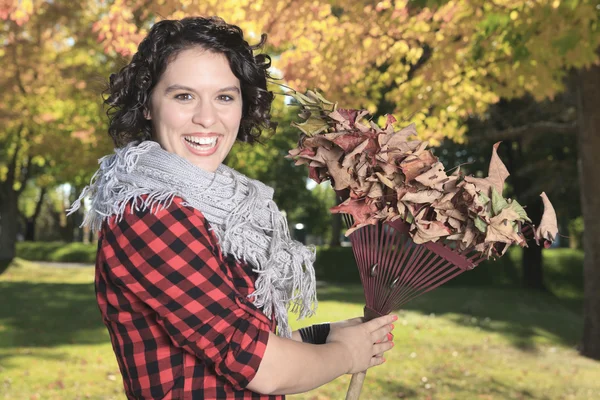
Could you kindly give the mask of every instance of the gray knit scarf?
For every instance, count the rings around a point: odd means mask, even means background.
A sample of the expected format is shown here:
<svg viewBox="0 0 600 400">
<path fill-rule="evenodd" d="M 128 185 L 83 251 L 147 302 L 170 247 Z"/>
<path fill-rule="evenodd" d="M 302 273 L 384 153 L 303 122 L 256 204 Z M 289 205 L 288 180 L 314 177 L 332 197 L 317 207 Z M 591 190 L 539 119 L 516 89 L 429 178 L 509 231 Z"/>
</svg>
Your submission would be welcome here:
<svg viewBox="0 0 600 400">
<path fill-rule="evenodd" d="M 304 245 L 291 239 L 286 219 L 273 200 L 273 189 L 259 181 L 251 179 L 233 169 L 221 164 L 214 173 L 205 171 L 179 156 L 164 150 L 154 141 L 132 142 L 99 160 L 100 167 L 69 210 L 68 215 L 80 208 L 82 200 L 89 193 L 91 197 L 91 208 L 87 213 L 81 226 L 89 225 L 92 230 L 99 230 L 103 221 L 114 215 L 121 219 L 128 201 L 133 200 L 136 210 L 149 208 L 154 213 L 169 206 L 175 196 L 183 198 L 183 205 L 195 208 L 205 216 L 217 238 L 223 252 L 250 264 L 258 275 L 255 285 L 255 291 L 248 297 L 254 297 L 254 304 L 261 309 L 267 317 L 271 318 L 273 312 L 278 323 L 280 336 L 291 338 L 291 330 L 288 323 L 287 310 L 299 313 L 299 319 L 313 315 L 317 306 L 314 269 L 315 249 Z M 148 195 L 144 201 L 141 195 Z"/>
</svg>

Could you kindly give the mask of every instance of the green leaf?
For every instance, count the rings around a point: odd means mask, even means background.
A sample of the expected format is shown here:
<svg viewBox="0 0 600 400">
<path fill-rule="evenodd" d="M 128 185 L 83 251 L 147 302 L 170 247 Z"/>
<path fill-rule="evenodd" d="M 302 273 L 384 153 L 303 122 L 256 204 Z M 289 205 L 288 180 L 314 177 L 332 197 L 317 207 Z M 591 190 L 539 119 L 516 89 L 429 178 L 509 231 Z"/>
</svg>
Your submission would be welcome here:
<svg viewBox="0 0 600 400">
<path fill-rule="evenodd" d="M 327 113 L 333 112 L 337 108 L 337 103 L 332 102 L 326 99 L 317 91 L 308 90 L 305 94 L 300 93 L 295 91 L 290 93 L 293 98 L 305 108 L 308 108 L 321 110 Z"/>
<path fill-rule="evenodd" d="M 321 109 L 322 109 L 327 112 L 331 112 L 335 111 L 337 103 L 332 102 L 324 98 L 320 93 L 315 90 L 316 91 L 309 91 L 311 90 L 307 91 L 307 96 L 316 100 L 315 103 L 317 103 Z"/>
<path fill-rule="evenodd" d="M 291 125 L 298 128 L 308 136 L 311 137 L 322 132 L 326 131 L 329 127 L 328 123 L 322 119 L 317 117 L 310 117 L 305 121 L 301 123 L 292 122 Z"/>
<path fill-rule="evenodd" d="M 489 197 L 484 194 L 485 193 L 479 192 L 478 195 L 482 204 L 485 205 L 490 201 Z"/>
<path fill-rule="evenodd" d="M 479 217 L 476 217 L 474 221 L 474 226 L 482 232 L 485 233 L 488 225 L 486 222 Z"/>
<path fill-rule="evenodd" d="M 504 30 L 511 23 L 510 16 L 506 13 L 493 13 L 489 12 L 480 23 L 481 28 L 480 32 L 483 32 L 484 37 L 488 38 L 490 36 L 495 32 Z"/>
<path fill-rule="evenodd" d="M 572 28 L 564 33 L 556 39 L 552 40 L 552 46 L 556 48 L 563 57 L 566 53 L 577 46 L 582 40 L 579 32 L 574 28 Z"/>
<path fill-rule="evenodd" d="M 516 212 L 519 215 L 520 219 L 531 223 L 531 221 L 528 217 L 526 212 L 522 206 L 515 200 L 514 200 L 510 203 L 509 204 L 509 208 Z"/>
<path fill-rule="evenodd" d="M 313 101 L 308 97 L 301 93 L 297 92 L 293 91 L 295 92 L 290 93 L 290 97 L 291 95 L 296 101 L 302 105 L 306 105 L 313 104 Z"/>
<path fill-rule="evenodd" d="M 42 167 L 46 164 L 46 160 L 43 156 L 39 155 L 35 155 L 31 160 L 32 164 Z"/>
<path fill-rule="evenodd" d="M 491 197 L 492 205 L 492 209 L 494 216 L 498 215 L 503 209 L 508 207 L 509 205 L 507 201 L 499 194 L 493 186 L 491 187 L 492 191 L 492 199 Z"/>
</svg>

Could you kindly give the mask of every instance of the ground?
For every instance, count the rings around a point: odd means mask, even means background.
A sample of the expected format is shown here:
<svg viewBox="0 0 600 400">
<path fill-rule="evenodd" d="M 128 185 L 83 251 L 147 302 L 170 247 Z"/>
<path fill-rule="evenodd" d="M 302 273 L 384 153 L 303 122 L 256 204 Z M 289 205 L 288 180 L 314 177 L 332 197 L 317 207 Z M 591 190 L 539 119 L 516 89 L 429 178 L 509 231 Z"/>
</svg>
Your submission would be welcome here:
<svg viewBox="0 0 600 400">
<path fill-rule="evenodd" d="M 562 297 L 502 287 L 457 287 L 451 286 L 428 293 L 410 303 L 402 310 L 394 332 L 396 347 L 390 352 L 385 364 L 368 372 L 361 399 L 600 399 L 600 363 L 580 356 L 576 350 L 582 327 L 580 307 L 565 288 Z M 93 267 L 61 268 L 17 260 L 0 279 L 0 399 L 123 399 L 122 381 L 106 330 L 102 324 L 94 298 Z M 319 287 L 319 306 L 317 316 L 303 321 L 291 320 L 295 328 L 311 323 L 351 318 L 361 313 L 364 302 L 361 288 L 356 285 L 325 285 Z M 350 377 L 346 376 L 307 394 L 288 396 L 289 399 L 343 399 Z"/>
</svg>

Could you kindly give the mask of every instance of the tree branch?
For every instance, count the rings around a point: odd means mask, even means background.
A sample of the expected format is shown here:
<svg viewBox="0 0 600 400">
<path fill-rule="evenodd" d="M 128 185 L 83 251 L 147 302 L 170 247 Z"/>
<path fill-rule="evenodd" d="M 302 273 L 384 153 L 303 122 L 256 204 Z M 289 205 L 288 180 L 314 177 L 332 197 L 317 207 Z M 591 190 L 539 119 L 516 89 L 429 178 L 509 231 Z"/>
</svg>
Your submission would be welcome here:
<svg viewBox="0 0 600 400">
<path fill-rule="evenodd" d="M 21 184 L 19 190 L 17 190 L 17 195 L 20 195 L 23 191 L 27 182 L 31 176 L 31 170 L 32 166 L 31 163 L 32 157 L 28 155 L 26 164 L 21 170 L 25 169 L 25 171 L 24 175 L 20 178 L 20 182 Z"/>
<path fill-rule="evenodd" d="M 47 187 L 43 186 L 41 189 L 40 195 L 38 200 L 36 204 L 35 210 L 33 216 L 30 218 L 35 221 L 39 216 L 41 212 L 44 200 L 44 198 L 47 192 Z"/>
<path fill-rule="evenodd" d="M 18 154 L 21 148 L 21 135 L 24 128 L 24 124 L 20 124 L 19 128 L 17 129 L 16 138 L 16 145 L 14 153 L 12 158 L 8 165 L 7 177 L 5 182 L 8 187 L 8 190 L 12 190 L 12 185 L 13 187 L 16 177 L 16 169 L 18 157 Z"/>
<path fill-rule="evenodd" d="M 553 133 L 558 134 L 566 134 L 571 135 L 577 133 L 577 122 L 565 123 L 546 121 L 540 121 L 534 123 L 513 128 L 506 129 L 501 131 L 493 130 L 488 130 L 486 134 L 480 137 L 470 139 L 472 142 L 476 142 L 486 140 L 496 141 L 511 140 L 516 139 L 524 135 L 532 135 Z"/>
<path fill-rule="evenodd" d="M 21 78 L 20 70 L 18 60 L 17 47 L 18 41 L 15 37 L 15 40 L 12 49 L 12 54 L 15 67 L 15 75 L 16 81 L 20 91 L 23 95 L 27 94 L 25 87 Z"/>
</svg>

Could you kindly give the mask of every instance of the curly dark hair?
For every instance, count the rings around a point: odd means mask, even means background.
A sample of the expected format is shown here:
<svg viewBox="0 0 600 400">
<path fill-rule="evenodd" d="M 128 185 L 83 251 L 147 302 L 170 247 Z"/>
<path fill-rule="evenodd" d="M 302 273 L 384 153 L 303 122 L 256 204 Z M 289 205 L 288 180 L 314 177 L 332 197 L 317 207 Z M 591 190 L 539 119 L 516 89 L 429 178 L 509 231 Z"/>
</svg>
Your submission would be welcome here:
<svg viewBox="0 0 600 400">
<path fill-rule="evenodd" d="M 131 61 L 116 74 L 111 74 L 104 103 L 109 106 L 107 113 L 109 120 L 109 133 L 117 147 L 122 147 L 133 141 L 152 140 L 152 122 L 144 117 L 152 91 L 169 64 L 183 51 L 198 46 L 208 51 L 224 54 L 227 58 L 233 74 L 240 80 L 243 106 L 241 120 L 237 140 L 249 143 L 255 142 L 264 130 L 274 129 L 276 125 L 271 119 L 270 110 L 273 99 L 273 93 L 267 90 L 267 79 L 271 78 L 267 70 L 271 65 L 271 58 L 263 53 L 255 55 L 253 51 L 262 48 L 266 40 L 266 34 L 262 34 L 260 43 L 251 47 L 244 39 L 242 30 L 237 26 L 229 24 L 219 17 L 189 17 L 179 20 L 163 20 L 153 25 L 150 31 L 140 44 Z"/>
</svg>

